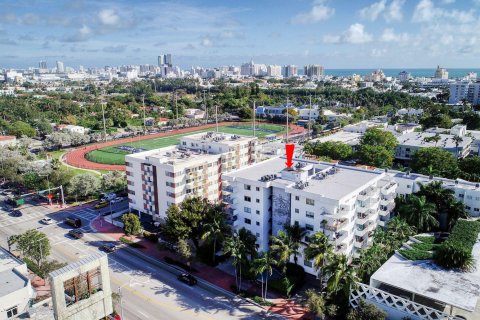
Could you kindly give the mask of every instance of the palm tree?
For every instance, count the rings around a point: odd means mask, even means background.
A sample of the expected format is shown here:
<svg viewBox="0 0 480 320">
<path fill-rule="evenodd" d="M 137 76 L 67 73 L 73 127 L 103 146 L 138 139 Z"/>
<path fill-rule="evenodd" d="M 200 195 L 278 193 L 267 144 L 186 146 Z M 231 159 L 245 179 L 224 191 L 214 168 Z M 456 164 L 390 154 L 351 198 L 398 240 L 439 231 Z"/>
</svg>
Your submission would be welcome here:
<svg viewBox="0 0 480 320">
<path fill-rule="evenodd" d="M 237 290 L 240 290 L 241 286 L 241 270 L 242 264 L 246 257 L 245 252 L 245 246 L 236 232 L 232 237 L 228 237 L 225 241 L 224 250 L 226 254 L 230 254 L 233 259 L 233 265 L 235 268 L 235 274 Z M 238 269 L 238 274 L 237 272 Z"/>
<path fill-rule="evenodd" d="M 457 135 L 456 135 L 451 139 L 455 142 L 456 150 L 456 157 L 459 158 L 458 149 L 460 143 L 463 142 L 463 138 Z"/>
<path fill-rule="evenodd" d="M 257 239 L 250 230 L 245 229 L 247 228 L 242 227 L 238 232 L 238 236 L 240 240 L 243 244 L 245 249 L 245 253 L 246 257 L 247 255 L 252 259 L 256 256 L 257 252 L 257 247 L 256 243 Z"/>
<path fill-rule="evenodd" d="M 400 218 L 401 217 L 395 217 L 389 221 L 387 225 L 387 229 L 389 234 L 399 241 L 403 242 L 407 240 L 410 236 L 412 236 L 416 234 L 416 232 L 415 228 L 409 225 L 405 220 Z"/>
<path fill-rule="evenodd" d="M 463 218 L 464 219 L 468 218 L 468 214 L 465 210 L 465 208 L 464 204 L 460 202 L 455 199 L 452 199 L 448 205 L 447 211 L 448 215 L 447 218 L 448 219 L 447 224 L 448 230 L 451 230 L 458 220 L 459 219 Z"/>
<path fill-rule="evenodd" d="M 212 222 L 204 226 L 204 232 L 202 235 L 201 239 L 211 241 L 213 244 L 213 262 L 215 265 L 216 249 L 217 240 L 223 240 L 225 233 L 225 228 L 223 224 L 223 217 L 217 214 L 213 218 Z"/>
<path fill-rule="evenodd" d="M 311 260 L 313 259 L 313 265 L 315 270 L 319 271 L 319 277 L 321 288 L 322 286 L 322 269 L 324 266 L 326 261 L 329 257 L 333 255 L 334 247 L 325 234 L 321 232 L 317 232 L 311 237 L 308 246 L 304 250 L 304 254 L 306 259 Z"/>
<path fill-rule="evenodd" d="M 348 258 L 344 255 L 333 255 L 329 261 L 329 262 L 324 268 L 325 273 L 328 275 L 327 288 L 327 293 L 334 294 L 343 293 L 343 297 L 347 299 L 349 295 L 352 288 L 356 287 L 356 284 L 359 280 L 355 272 L 354 268 L 349 267 L 348 262 Z"/>
<path fill-rule="evenodd" d="M 293 225 L 285 225 L 284 228 L 292 244 L 292 252 L 294 256 L 294 263 L 297 264 L 298 259 L 297 254 L 298 256 L 298 252 L 301 242 L 308 233 L 308 232 L 305 228 L 301 227 L 298 223 L 294 223 Z"/>
<path fill-rule="evenodd" d="M 407 205 L 407 209 L 408 214 L 404 218 L 409 225 L 416 227 L 420 231 L 430 231 L 434 227 L 438 227 L 439 223 L 436 217 L 437 211 L 435 205 L 427 201 L 425 196 L 421 196 L 411 195 L 408 200 Z"/>
<path fill-rule="evenodd" d="M 362 282 L 368 284 L 370 277 L 388 258 L 390 254 L 385 248 L 383 244 L 375 244 L 367 249 L 361 250 L 360 255 L 355 261 L 354 263 L 357 269 Z"/>
<path fill-rule="evenodd" d="M 270 252 L 266 251 L 267 252 L 264 252 L 258 257 L 253 261 L 252 269 L 255 274 L 260 274 L 262 278 L 262 296 L 263 300 L 265 300 L 267 295 L 268 283 L 268 278 L 272 275 L 273 271 L 272 265 L 276 263 L 275 262 Z M 265 290 L 263 290 L 263 278 L 264 273 L 266 273 L 265 280 Z"/>
<path fill-rule="evenodd" d="M 293 249 L 294 246 L 290 238 L 285 231 L 279 230 L 276 236 L 270 236 L 271 243 L 270 248 L 272 252 L 278 259 L 277 261 L 278 265 L 282 267 L 284 274 L 286 273 L 286 266 L 294 250 Z"/>
</svg>

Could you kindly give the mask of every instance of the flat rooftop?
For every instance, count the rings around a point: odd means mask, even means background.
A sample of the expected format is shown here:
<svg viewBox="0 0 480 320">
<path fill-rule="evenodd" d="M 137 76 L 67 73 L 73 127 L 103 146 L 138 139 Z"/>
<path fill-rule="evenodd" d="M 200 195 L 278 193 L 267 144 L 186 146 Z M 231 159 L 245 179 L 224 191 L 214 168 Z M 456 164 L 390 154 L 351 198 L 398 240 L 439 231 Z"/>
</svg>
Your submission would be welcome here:
<svg viewBox="0 0 480 320">
<path fill-rule="evenodd" d="M 447 134 L 439 134 L 441 139 L 436 143 L 434 141 L 426 142 L 425 138 L 433 137 L 437 133 L 425 132 L 412 132 L 396 137 L 399 145 L 419 147 L 436 147 L 452 149 L 452 148 L 456 148 L 456 143 L 453 139 L 455 135 Z M 462 137 L 463 141 L 459 143 L 458 147 L 462 147 L 470 145 L 472 141 L 472 138 L 464 136 Z"/>
<path fill-rule="evenodd" d="M 0 297 L 4 296 L 11 293 L 15 292 L 27 286 L 28 284 L 28 279 L 19 273 L 12 269 L 6 270 L 0 273 Z"/>
<path fill-rule="evenodd" d="M 476 242 L 472 252 L 475 259 L 476 266 L 474 272 L 461 272 L 443 269 L 437 266 L 434 262 L 429 260 L 415 261 L 407 260 L 396 253 L 372 275 L 371 281 L 378 281 L 397 288 L 436 300 L 449 305 L 471 312 L 475 310 L 480 294 L 480 243 Z"/>
<path fill-rule="evenodd" d="M 299 159 L 294 159 L 294 165 L 300 162 L 309 165 L 313 165 L 314 173 L 307 178 L 308 185 L 303 187 L 302 191 L 322 196 L 331 199 L 339 200 L 348 195 L 354 191 L 363 187 L 367 184 L 383 176 L 382 172 L 351 167 L 341 166 L 335 166 L 332 164 L 321 162 Z M 276 175 L 277 179 L 271 180 L 274 185 L 295 189 L 295 182 L 282 178 L 281 173 L 285 166 L 285 157 L 276 157 L 224 175 L 228 177 L 250 180 L 251 181 L 259 181 L 264 175 Z M 326 175 L 321 179 L 316 178 L 315 174 L 327 171 L 332 168 L 336 168 L 335 173 Z"/>
<path fill-rule="evenodd" d="M 186 164 L 190 162 L 207 161 L 214 158 L 218 158 L 219 154 L 209 154 L 179 147 L 180 146 L 169 146 L 171 147 L 166 147 L 137 153 L 126 156 L 129 158 L 134 158 L 144 160 L 148 157 L 150 159 L 154 159 L 160 162 L 160 163 L 176 165 L 181 164 Z"/>
<path fill-rule="evenodd" d="M 363 134 L 355 132 L 340 131 L 333 134 L 318 138 L 312 140 L 311 142 L 325 142 L 330 141 L 346 143 L 350 145 L 358 145 Z"/>
<path fill-rule="evenodd" d="M 12 255 L 5 249 L 1 247 L 0 248 L 0 272 L 3 272 L 17 267 L 23 264 L 23 263 Z"/>
</svg>

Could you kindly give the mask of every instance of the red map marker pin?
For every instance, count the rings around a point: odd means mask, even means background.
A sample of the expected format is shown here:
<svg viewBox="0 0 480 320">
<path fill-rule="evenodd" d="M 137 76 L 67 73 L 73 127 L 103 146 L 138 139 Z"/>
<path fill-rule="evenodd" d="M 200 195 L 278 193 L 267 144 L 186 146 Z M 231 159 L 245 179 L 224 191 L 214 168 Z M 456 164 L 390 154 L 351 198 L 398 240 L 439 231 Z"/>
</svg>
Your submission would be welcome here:
<svg viewBox="0 0 480 320">
<path fill-rule="evenodd" d="M 285 164 L 286 164 L 287 168 L 291 168 L 293 164 L 293 160 L 292 162 L 294 151 L 294 144 L 287 144 L 285 145 L 286 149 L 286 154 L 287 160 Z"/>
</svg>

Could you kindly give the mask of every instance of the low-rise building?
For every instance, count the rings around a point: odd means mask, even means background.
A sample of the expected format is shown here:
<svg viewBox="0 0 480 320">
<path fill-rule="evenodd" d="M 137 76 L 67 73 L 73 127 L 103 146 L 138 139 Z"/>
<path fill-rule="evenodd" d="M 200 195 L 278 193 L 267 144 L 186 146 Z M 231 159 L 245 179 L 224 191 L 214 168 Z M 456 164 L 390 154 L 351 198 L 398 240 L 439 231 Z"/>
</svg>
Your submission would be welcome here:
<svg viewBox="0 0 480 320">
<path fill-rule="evenodd" d="M 287 225 L 292 225 L 297 223 L 308 231 L 307 237 L 303 240 L 304 244 L 308 243 L 308 237 L 319 231 L 325 233 L 335 245 L 335 252 L 351 257 L 357 254 L 360 249 L 368 247 L 373 242 L 373 232 L 379 225 L 384 226 L 389 219 L 394 206 L 394 199 L 396 184 L 391 177 L 381 172 L 306 160 L 295 160 L 295 164 L 291 169 L 285 168 L 285 159 L 277 157 L 224 175 L 226 196 L 224 200 L 227 205 L 235 229 L 245 228 L 251 231 L 257 238 L 257 244 L 261 252 L 269 249 L 269 235 L 275 235 Z M 309 273 L 316 274 L 311 261 L 305 259 L 301 252 L 298 262 Z"/>
<path fill-rule="evenodd" d="M 26 264 L 16 258 L 3 248 L 0 247 L 0 319 L 10 319 L 17 318 L 24 314 L 28 313 L 30 304 L 35 297 L 35 293 L 32 287 L 30 279 L 28 277 L 28 270 Z"/>
<path fill-rule="evenodd" d="M 186 109 L 184 110 L 184 114 L 186 118 L 195 119 L 204 119 L 205 117 L 205 111 L 199 109 L 195 109 L 191 108 L 190 109 Z"/>
<path fill-rule="evenodd" d="M 464 158 L 470 153 L 470 149 L 473 139 L 470 137 L 451 134 L 441 134 L 429 132 L 413 132 L 398 136 L 397 135 L 398 144 L 395 151 L 395 159 L 410 161 L 413 155 L 419 149 L 430 147 L 439 147 L 449 152 L 457 158 Z M 434 140 L 437 136 L 438 141 Z"/>
<path fill-rule="evenodd" d="M 184 199 L 190 196 L 200 196 L 213 202 L 219 202 L 222 198 L 222 175 L 227 172 L 244 167 L 255 162 L 258 156 L 257 138 L 213 132 L 190 135 L 182 138 L 179 145 L 132 154 L 126 156 L 126 170 L 130 209 L 134 212 L 141 214 L 142 218 L 159 221 L 165 218 L 167 208 L 173 204 L 179 205 Z"/>
</svg>

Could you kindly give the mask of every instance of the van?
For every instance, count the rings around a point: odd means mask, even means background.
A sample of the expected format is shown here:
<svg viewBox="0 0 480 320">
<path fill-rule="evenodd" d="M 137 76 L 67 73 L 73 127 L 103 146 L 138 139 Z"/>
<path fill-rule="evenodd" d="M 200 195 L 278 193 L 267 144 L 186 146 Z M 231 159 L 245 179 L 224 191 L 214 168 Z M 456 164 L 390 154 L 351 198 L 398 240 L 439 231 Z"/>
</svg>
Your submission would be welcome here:
<svg viewBox="0 0 480 320">
<path fill-rule="evenodd" d="M 81 219 L 74 217 L 67 217 L 64 222 L 69 225 L 75 228 L 78 228 L 82 226 L 82 222 Z"/>
</svg>

